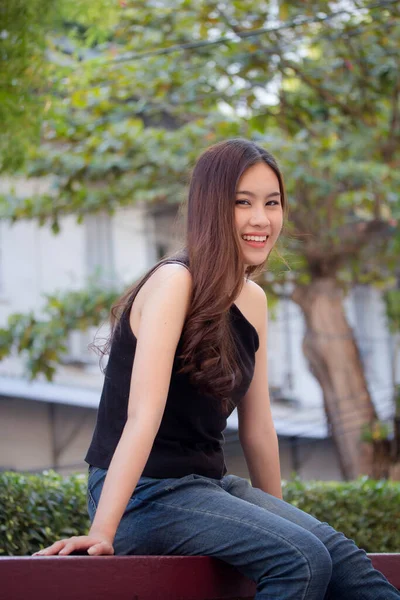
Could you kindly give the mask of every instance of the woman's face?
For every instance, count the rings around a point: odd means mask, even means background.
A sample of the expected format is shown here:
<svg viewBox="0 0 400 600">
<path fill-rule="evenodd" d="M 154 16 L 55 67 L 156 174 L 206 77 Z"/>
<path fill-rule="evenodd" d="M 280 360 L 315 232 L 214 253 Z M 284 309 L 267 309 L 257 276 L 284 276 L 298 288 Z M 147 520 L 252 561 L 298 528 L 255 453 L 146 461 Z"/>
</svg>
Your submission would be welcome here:
<svg viewBox="0 0 400 600">
<path fill-rule="evenodd" d="M 254 266 L 265 262 L 278 238 L 283 224 L 283 210 L 278 179 L 273 170 L 262 161 L 247 169 L 239 180 L 235 202 L 235 223 L 241 245 L 245 266 Z M 258 240 L 252 240 L 246 237 L 258 237 Z"/>
</svg>

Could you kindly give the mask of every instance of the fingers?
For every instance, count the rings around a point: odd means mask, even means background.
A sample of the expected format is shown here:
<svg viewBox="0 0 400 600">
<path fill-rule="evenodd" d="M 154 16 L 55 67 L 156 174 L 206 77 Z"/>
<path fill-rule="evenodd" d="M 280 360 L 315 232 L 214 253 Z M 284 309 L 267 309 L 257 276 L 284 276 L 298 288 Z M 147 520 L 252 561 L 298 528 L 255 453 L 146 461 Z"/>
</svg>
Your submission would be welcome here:
<svg viewBox="0 0 400 600">
<path fill-rule="evenodd" d="M 91 539 L 86 536 L 82 536 L 80 537 L 73 537 L 68 539 L 64 539 L 56 542 L 50 546 L 33 554 L 32 556 L 44 556 L 59 555 L 63 556 L 71 554 L 73 552 L 81 550 L 87 550 L 88 555 L 111 555 L 115 553 L 113 547 L 108 541 L 100 541 Z"/>
<path fill-rule="evenodd" d="M 56 542 L 50 546 L 33 554 L 33 556 L 47 556 L 59 554 L 64 555 L 68 554 L 74 550 L 83 548 L 85 549 L 90 546 L 90 542 L 87 541 L 87 538 L 79 538 L 74 536 L 74 537 L 68 539 L 64 539 Z M 84 539 L 87 543 L 85 545 Z"/>
<path fill-rule="evenodd" d="M 74 551 L 75 550 L 83 548 L 84 547 L 75 541 L 70 541 L 68 542 L 67 542 L 62 550 L 60 550 L 59 554 L 62 555 L 67 555 Z"/>
<path fill-rule="evenodd" d="M 108 543 L 106 542 L 102 542 L 97 544 L 96 544 L 89 548 L 88 550 L 88 554 L 96 556 L 101 555 L 112 555 L 114 554 L 114 550 L 112 546 Z"/>
<path fill-rule="evenodd" d="M 62 540 L 58 541 L 53 544 L 52 545 L 33 554 L 32 556 L 36 556 L 51 555 L 56 554 L 63 548 L 67 541 L 68 540 Z"/>
<path fill-rule="evenodd" d="M 87 550 L 94 542 L 86 536 L 82 536 L 78 537 L 75 536 L 63 541 L 65 542 L 63 548 L 59 552 L 60 555 L 67 555 L 76 550 Z"/>
</svg>

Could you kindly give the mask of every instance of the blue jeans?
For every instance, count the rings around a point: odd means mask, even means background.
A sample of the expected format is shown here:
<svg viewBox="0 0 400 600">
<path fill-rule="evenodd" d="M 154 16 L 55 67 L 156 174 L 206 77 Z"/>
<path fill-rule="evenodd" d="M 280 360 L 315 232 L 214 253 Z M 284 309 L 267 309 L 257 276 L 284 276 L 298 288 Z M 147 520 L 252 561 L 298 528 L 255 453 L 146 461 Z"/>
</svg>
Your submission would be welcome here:
<svg viewBox="0 0 400 600">
<path fill-rule="evenodd" d="M 141 477 L 128 503 L 115 536 L 114 547 L 116 555 L 206 555 L 216 557 L 232 565 L 258 585 L 255 600 L 399 600 L 400 595 L 381 573 L 374 569 L 365 552 L 336 530 L 293 506 L 250 485 L 247 480 L 233 475 L 226 475 L 220 480 L 192 474 L 184 477 L 160 479 Z M 91 522 L 93 520 L 107 470 L 89 467 L 88 509 Z"/>
</svg>

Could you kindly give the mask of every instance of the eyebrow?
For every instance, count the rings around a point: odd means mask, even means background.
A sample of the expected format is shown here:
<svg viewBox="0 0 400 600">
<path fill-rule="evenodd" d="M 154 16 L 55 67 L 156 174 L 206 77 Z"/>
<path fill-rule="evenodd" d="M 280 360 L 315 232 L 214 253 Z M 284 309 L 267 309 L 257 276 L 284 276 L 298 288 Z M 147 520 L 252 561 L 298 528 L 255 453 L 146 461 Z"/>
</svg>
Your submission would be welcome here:
<svg viewBox="0 0 400 600">
<path fill-rule="evenodd" d="M 238 190 L 237 194 L 244 194 L 248 195 L 253 198 L 257 197 L 255 196 L 257 195 L 252 192 L 243 190 L 239 191 Z M 280 192 L 272 192 L 265 197 L 268 198 L 281 196 Z"/>
</svg>

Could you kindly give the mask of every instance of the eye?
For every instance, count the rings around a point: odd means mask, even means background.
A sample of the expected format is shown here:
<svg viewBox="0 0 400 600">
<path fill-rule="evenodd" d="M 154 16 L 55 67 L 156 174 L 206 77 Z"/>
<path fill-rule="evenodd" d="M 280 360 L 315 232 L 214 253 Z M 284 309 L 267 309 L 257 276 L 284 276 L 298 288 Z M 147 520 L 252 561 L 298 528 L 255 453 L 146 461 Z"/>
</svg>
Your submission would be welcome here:
<svg viewBox="0 0 400 600">
<path fill-rule="evenodd" d="M 266 205 L 271 205 L 271 202 L 274 205 L 280 205 L 280 202 L 276 200 L 271 200 L 266 203 Z M 244 202 L 250 203 L 249 202 L 248 200 L 238 200 L 234 203 L 236 204 L 240 204 Z"/>
</svg>

